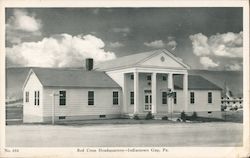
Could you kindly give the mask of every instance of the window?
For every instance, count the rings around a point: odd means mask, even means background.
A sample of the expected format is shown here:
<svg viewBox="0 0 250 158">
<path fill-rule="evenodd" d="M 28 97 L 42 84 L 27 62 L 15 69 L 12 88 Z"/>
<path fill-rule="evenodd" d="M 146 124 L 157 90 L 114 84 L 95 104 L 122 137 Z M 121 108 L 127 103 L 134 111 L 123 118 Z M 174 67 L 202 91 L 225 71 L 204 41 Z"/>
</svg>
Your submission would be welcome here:
<svg viewBox="0 0 250 158">
<path fill-rule="evenodd" d="M 34 91 L 34 105 L 36 105 L 37 92 L 38 91 Z"/>
<path fill-rule="evenodd" d="M 66 119 L 66 116 L 59 116 L 59 120 L 62 119 Z"/>
<path fill-rule="evenodd" d="M 208 103 L 212 103 L 212 92 L 208 92 Z"/>
<path fill-rule="evenodd" d="M 175 92 L 173 92 L 174 104 L 177 104 L 177 93 Z"/>
<path fill-rule="evenodd" d="M 134 74 L 130 75 L 130 79 L 133 80 L 134 79 L 134 75 L 132 75 Z"/>
<path fill-rule="evenodd" d="M 99 115 L 99 118 L 106 118 L 106 115 Z"/>
<path fill-rule="evenodd" d="M 113 94 L 113 105 L 118 105 L 119 103 L 119 96 L 118 91 L 114 91 Z"/>
<path fill-rule="evenodd" d="M 150 81 L 151 81 L 151 75 L 147 75 L 147 80 Z"/>
<path fill-rule="evenodd" d="M 29 92 L 27 92 L 29 91 L 25 92 L 25 102 L 29 102 Z"/>
<path fill-rule="evenodd" d="M 39 94 L 40 96 L 39 91 L 35 91 L 34 94 L 34 105 L 38 105 L 38 107 L 40 102 L 39 97 L 40 97 Z"/>
<path fill-rule="evenodd" d="M 130 104 L 133 105 L 134 105 L 134 92 L 130 92 Z"/>
<path fill-rule="evenodd" d="M 59 91 L 59 105 L 62 106 L 66 105 L 66 91 Z"/>
<path fill-rule="evenodd" d="M 190 92 L 190 103 L 193 104 L 195 103 L 195 96 L 194 92 Z"/>
<path fill-rule="evenodd" d="M 88 105 L 94 105 L 94 91 L 88 91 Z"/>
<path fill-rule="evenodd" d="M 166 76 L 162 76 L 162 80 L 165 81 L 167 80 L 167 77 Z"/>
<path fill-rule="evenodd" d="M 162 92 L 162 104 L 167 104 L 167 92 Z"/>
</svg>

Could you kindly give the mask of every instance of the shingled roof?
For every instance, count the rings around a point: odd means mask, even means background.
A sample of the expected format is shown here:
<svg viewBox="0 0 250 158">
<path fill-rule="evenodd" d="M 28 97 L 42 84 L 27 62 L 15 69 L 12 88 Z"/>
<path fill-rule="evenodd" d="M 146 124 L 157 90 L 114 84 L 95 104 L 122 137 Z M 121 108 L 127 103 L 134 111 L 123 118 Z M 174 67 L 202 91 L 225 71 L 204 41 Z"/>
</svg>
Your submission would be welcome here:
<svg viewBox="0 0 250 158">
<path fill-rule="evenodd" d="M 200 76 L 196 75 L 188 75 L 188 89 L 191 90 L 222 90 L 222 88 L 221 88 L 208 80 Z M 174 89 L 183 89 L 183 77 L 180 75 L 174 75 Z"/>
<path fill-rule="evenodd" d="M 105 72 L 97 71 L 87 71 L 83 69 L 74 69 L 46 68 L 31 68 L 30 73 L 34 72 L 37 76 L 43 86 L 52 87 L 87 87 L 96 88 L 94 87 L 103 88 L 116 88 L 120 87 L 117 83 L 108 76 Z"/>
</svg>

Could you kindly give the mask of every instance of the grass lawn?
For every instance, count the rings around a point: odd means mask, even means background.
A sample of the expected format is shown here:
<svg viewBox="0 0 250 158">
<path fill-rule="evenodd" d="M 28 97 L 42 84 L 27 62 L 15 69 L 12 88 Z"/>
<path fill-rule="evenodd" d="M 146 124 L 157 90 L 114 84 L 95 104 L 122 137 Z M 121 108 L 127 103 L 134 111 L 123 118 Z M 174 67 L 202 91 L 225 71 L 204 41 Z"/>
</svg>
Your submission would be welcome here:
<svg viewBox="0 0 250 158">
<path fill-rule="evenodd" d="M 78 126 L 66 125 L 54 125 L 56 126 L 48 125 L 10 125 L 6 126 L 6 146 L 13 147 L 88 147 L 141 147 L 145 146 L 150 147 L 175 147 L 184 146 L 205 147 L 216 146 L 220 147 L 227 146 L 242 146 L 242 137 L 243 125 L 240 123 L 220 122 L 198 123 L 170 123 L 150 122 L 152 123 L 140 124 L 93 124 L 91 125 L 87 124 Z"/>
</svg>

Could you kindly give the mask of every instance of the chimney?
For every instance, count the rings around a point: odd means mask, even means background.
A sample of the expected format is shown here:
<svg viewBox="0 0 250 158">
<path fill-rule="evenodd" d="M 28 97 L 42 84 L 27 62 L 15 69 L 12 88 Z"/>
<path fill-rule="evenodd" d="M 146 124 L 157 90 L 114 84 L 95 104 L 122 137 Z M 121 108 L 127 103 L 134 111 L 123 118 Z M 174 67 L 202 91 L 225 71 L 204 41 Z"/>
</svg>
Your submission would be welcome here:
<svg viewBox="0 0 250 158">
<path fill-rule="evenodd" d="M 87 71 L 91 71 L 93 68 L 93 58 L 86 58 L 85 61 L 85 67 Z"/>
</svg>

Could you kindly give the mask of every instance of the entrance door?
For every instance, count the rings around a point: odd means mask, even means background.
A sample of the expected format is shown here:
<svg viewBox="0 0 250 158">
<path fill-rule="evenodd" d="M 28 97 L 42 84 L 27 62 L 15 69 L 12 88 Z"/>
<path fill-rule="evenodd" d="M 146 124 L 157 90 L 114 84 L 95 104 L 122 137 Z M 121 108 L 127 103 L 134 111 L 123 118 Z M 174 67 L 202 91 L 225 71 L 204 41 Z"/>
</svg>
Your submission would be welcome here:
<svg viewBox="0 0 250 158">
<path fill-rule="evenodd" d="M 145 94 L 144 105 L 144 110 L 147 111 L 151 111 L 152 107 L 152 97 L 151 93 L 147 93 Z"/>
</svg>

